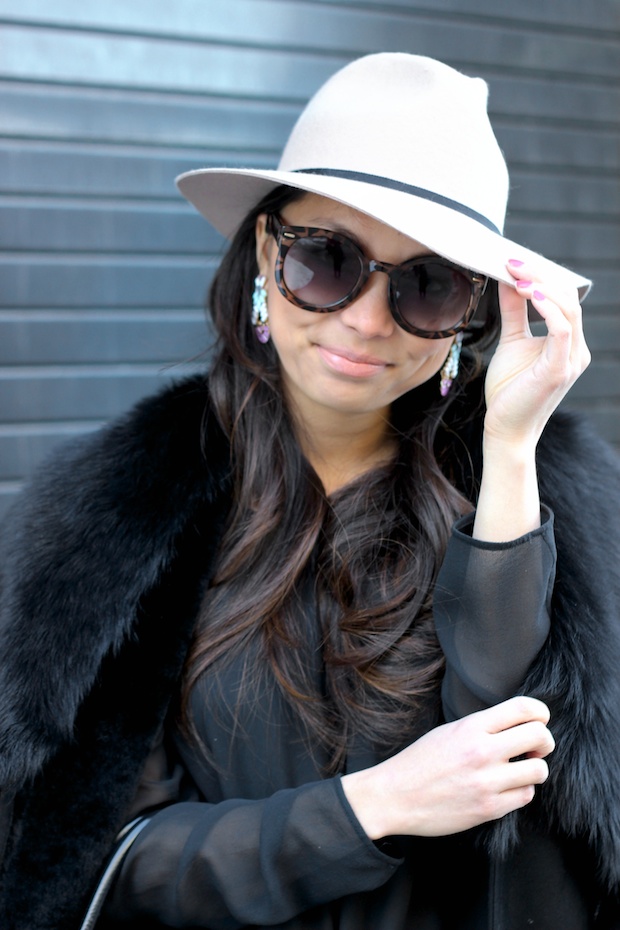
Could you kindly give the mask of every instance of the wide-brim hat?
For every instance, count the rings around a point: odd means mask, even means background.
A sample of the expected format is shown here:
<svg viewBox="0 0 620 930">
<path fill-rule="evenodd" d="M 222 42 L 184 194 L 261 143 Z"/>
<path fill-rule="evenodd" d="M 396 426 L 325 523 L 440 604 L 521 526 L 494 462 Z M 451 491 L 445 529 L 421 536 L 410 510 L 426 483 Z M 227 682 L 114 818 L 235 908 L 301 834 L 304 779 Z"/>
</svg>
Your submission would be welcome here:
<svg viewBox="0 0 620 930">
<path fill-rule="evenodd" d="M 328 197 L 362 212 L 416 240 L 434 252 L 472 270 L 514 285 L 505 263 L 510 259 L 533 260 L 543 276 L 555 279 L 563 289 L 578 288 L 581 299 L 587 295 L 592 283 L 586 278 L 502 236 L 509 188 L 507 167 L 487 115 L 488 86 L 481 78 L 471 78 L 432 58 L 401 53 L 379 53 L 357 59 L 332 76 L 311 99 L 295 124 L 277 169 L 209 168 L 190 171 L 176 178 L 182 193 L 217 230 L 230 239 L 251 209 L 276 186 L 284 185 Z"/>
</svg>

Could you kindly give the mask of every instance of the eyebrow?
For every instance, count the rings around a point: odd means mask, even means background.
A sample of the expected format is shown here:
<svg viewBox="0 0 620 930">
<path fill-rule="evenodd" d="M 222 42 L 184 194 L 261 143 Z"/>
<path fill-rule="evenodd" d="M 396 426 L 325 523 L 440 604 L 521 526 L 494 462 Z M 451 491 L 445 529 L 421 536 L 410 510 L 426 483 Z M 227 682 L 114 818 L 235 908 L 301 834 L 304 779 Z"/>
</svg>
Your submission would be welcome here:
<svg viewBox="0 0 620 930">
<path fill-rule="evenodd" d="M 305 225 L 317 228 L 323 228 L 329 231 L 338 233 L 346 236 L 354 241 L 359 245 L 361 245 L 357 237 L 354 232 L 345 226 L 343 226 L 333 220 L 328 219 L 321 217 L 317 217 Z"/>
</svg>

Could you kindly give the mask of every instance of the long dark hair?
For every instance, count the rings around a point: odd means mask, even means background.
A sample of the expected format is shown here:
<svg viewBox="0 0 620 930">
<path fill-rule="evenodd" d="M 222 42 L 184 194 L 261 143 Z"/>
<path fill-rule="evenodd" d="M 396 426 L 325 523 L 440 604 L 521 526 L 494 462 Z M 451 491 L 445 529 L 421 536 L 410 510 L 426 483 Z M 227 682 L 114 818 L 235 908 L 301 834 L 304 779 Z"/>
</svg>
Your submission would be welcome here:
<svg viewBox="0 0 620 930">
<path fill-rule="evenodd" d="M 394 403 L 391 425 L 399 451 L 392 462 L 362 476 L 330 499 L 300 449 L 282 388 L 278 359 L 273 345 L 258 343 L 250 322 L 252 283 L 258 271 L 255 254 L 255 223 L 260 213 L 278 212 L 304 192 L 279 187 L 250 213 L 238 231 L 212 284 L 210 308 L 218 342 L 208 385 L 217 417 L 230 442 L 234 481 L 234 505 L 219 554 L 215 575 L 205 598 L 187 664 L 183 693 L 183 720 L 192 731 L 188 696 L 197 679 L 207 671 L 216 676 L 224 662 L 252 643 L 263 659 L 246 668 L 244 686 L 250 689 L 260 675 L 269 674 L 299 715 L 310 740 L 326 749 L 333 771 L 338 769 L 353 733 L 386 750 L 395 749 L 414 734 L 416 710 L 429 699 L 435 708 L 443 660 L 430 617 L 432 589 L 455 517 L 472 507 L 443 474 L 434 452 L 435 436 L 448 402 L 440 396 L 435 378 Z M 469 351 L 464 353 L 460 379 L 467 382 L 480 366 L 477 348 L 491 342 L 498 324 L 489 299 L 485 318 L 468 333 Z M 317 638 L 325 671 L 320 684 L 307 652 L 308 622 L 320 625 Z M 314 606 L 311 621 L 307 610 L 309 593 Z"/>
</svg>

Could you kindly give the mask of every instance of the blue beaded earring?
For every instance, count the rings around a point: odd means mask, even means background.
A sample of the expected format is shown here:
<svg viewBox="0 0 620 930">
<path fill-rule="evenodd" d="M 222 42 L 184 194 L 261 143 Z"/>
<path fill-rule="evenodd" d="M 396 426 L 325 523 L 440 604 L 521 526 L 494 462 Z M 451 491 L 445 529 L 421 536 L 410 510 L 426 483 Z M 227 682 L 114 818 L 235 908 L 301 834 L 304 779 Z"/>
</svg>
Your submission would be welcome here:
<svg viewBox="0 0 620 930">
<path fill-rule="evenodd" d="M 462 333 L 458 333 L 455 338 L 445 362 L 440 372 L 440 393 L 442 397 L 447 396 L 454 380 L 458 375 L 463 335 Z"/>
<path fill-rule="evenodd" d="M 251 322 L 255 329 L 256 335 L 259 341 L 263 344 L 269 342 L 270 336 L 269 321 L 267 303 L 267 292 L 265 288 L 266 279 L 265 275 L 259 274 L 254 281 L 254 288 L 252 300 L 252 309 Z"/>
</svg>

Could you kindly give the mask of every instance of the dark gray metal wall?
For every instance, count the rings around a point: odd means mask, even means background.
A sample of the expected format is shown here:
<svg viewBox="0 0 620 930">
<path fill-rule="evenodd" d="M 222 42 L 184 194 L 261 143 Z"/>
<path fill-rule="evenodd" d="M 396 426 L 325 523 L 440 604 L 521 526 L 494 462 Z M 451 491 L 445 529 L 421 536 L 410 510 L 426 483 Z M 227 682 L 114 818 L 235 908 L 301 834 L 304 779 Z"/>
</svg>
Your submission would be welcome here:
<svg viewBox="0 0 620 930">
<path fill-rule="evenodd" d="M 403 50 L 435 56 L 489 81 L 492 118 L 511 168 L 512 196 L 508 234 L 592 276 L 597 284 L 586 306 L 587 329 L 595 360 L 571 399 L 572 405 L 588 409 L 603 434 L 620 444 L 620 267 L 620 4 L 615 0 L 522 0 L 510 5 L 491 0 L 338 0 L 55 0 L 0 0 L 0 512 L 41 457 L 62 437 L 94 428 L 166 379 L 180 373 L 208 345 L 201 308 L 207 283 L 221 250 L 221 241 L 176 193 L 171 180 L 180 171 L 203 165 L 244 164 L 272 166 L 301 106 L 326 77 L 351 58 L 370 51 Z"/>
</svg>

